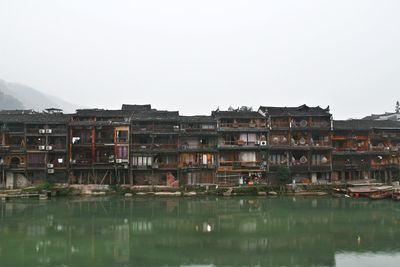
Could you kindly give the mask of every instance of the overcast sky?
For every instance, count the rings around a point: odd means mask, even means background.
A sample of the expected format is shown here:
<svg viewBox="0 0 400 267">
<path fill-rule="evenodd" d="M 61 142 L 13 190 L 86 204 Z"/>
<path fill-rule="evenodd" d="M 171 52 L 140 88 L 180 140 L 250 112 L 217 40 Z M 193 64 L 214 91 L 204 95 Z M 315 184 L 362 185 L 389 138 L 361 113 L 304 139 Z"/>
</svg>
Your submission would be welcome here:
<svg viewBox="0 0 400 267">
<path fill-rule="evenodd" d="M 396 0 L 337 0 L 333 1 L 303 0 L 245 1 L 229 0 L 140 0 L 64 0 L 0 0 L 0 78 L 10 82 L 22 83 L 77 104 L 90 107 L 119 108 L 122 103 L 150 103 L 158 109 L 180 110 L 182 114 L 209 114 L 211 110 L 248 105 L 256 108 L 260 105 L 284 106 L 311 105 L 330 106 L 335 118 L 361 117 L 368 114 L 394 110 L 395 101 L 400 98 L 400 1 Z"/>
</svg>

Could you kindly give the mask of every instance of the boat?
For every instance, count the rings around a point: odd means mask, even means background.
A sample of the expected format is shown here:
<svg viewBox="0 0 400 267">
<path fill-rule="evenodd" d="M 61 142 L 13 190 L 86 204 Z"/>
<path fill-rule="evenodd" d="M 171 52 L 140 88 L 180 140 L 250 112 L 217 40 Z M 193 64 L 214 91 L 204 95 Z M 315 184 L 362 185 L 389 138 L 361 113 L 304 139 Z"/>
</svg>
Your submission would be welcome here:
<svg viewBox="0 0 400 267">
<path fill-rule="evenodd" d="M 348 190 L 348 195 L 351 197 L 356 197 L 354 198 L 363 197 L 369 197 L 369 196 L 377 191 L 376 187 L 372 186 L 356 186 L 354 187 L 349 187 Z"/>
<path fill-rule="evenodd" d="M 393 194 L 394 187 L 392 186 L 377 186 L 379 187 L 375 187 L 375 189 L 376 191 L 370 194 L 369 197 L 370 199 L 374 200 L 378 200 L 387 198 L 391 198 Z"/>
</svg>

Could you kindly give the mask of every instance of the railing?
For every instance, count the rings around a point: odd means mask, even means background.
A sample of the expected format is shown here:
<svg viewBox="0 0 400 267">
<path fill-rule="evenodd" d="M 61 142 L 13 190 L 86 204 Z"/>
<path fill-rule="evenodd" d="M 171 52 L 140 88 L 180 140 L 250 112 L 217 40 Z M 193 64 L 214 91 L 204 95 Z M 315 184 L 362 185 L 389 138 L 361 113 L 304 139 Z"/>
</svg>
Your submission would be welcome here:
<svg viewBox="0 0 400 267">
<path fill-rule="evenodd" d="M 309 123 L 309 127 L 318 128 L 330 128 L 330 121 L 312 121 Z"/>
<path fill-rule="evenodd" d="M 55 162 L 49 162 L 49 164 L 53 164 L 54 168 L 62 168 L 67 166 L 66 162 L 60 163 L 57 161 L 53 161 Z"/>
<path fill-rule="evenodd" d="M 290 125 L 288 121 L 272 121 L 271 123 L 271 127 L 274 128 L 289 128 L 289 124 Z"/>
<path fill-rule="evenodd" d="M 400 150 L 400 147 L 398 146 L 371 146 L 371 150 L 374 151 L 391 151 L 395 152 Z"/>
<path fill-rule="evenodd" d="M 80 159 L 76 159 L 71 161 L 71 165 L 91 165 L 93 161 L 91 160 L 93 159 L 86 158 L 82 158 Z"/>
<path fill-rule="evenodd" d="M 300 121 L 293 120 L 291 123 L 291 127 L 294 128 L 330 128 L 330 122 L 326 121 L 311 121 L 311 122 L 307 120 L 298 120 Z"/>
<path fill-rule="evenodd" d="M 266 128 L 267 126 L 267 124 L 265 123 L 219 123 L 219 127 L 222 128 Z"/>
<path fill-rule="evenodd" d="M 259 146 L 261 145 L 261 141 L 260 140 L 256 141 L 251 141 L 247 142 L 243 140 L 238 140 L 236 141 L 222 141 L 224 142 L 220 143 L 220 146 Z M 265 143 L 264 147 L 266 145 Z"/>
<path fill-rule="evenodd" d="M 188 132 L 214 132 L 216 131 L 216 127 L 212 128 L 207 128 L 195 127 L 187 128 L 183 127 L 182 126 L 181 131 Z"/>
<path fill-rule="evenodd" d="M 178 163 L 177 162 L 175 163 L 157 163 L 159 169 L 160 168 L 176 168 L 178 167 Z"/>
<path fill-rule="evenodd" d="M 96 157 L 95 160 L 94 164 L 113 164 L 115 162 L 114 157 Z"/>
<path fill-rule="evenodd" d="M 302 147 L 306 146 L 307 147 L 311 146 L 310 142 L 307 138 L 307 140 L 303 142 L 298 140 L 296 140 L 293 142 L 292 140 L 291 145 L 293 147 Z"/>
<path fill-rule="evenodd" d="M 27 165 L 28 168 L 45 168 L 46 166 L 47 165 L 43 162 L 39 163 L 36 163 L 28 162 Z"/>
<path fill-rule="evenodd" d="M 131 147 L 135 150 L 169 150 L 178 149 L 178 145 L 176 144 L 132 144 Z"/>
<path fill-rule="evenodd" d="M 96 144 L 114 144 L 114 138 L 96 138 L 95 141 Z"/>
<path fill-rule="evenodd" d="M 116 142 L 121 144 L 125 144 L 129 142 L 129 140 L 126 136 L 126 138 L 118 138 L 117 137 Z"/>
<path fill-rule="evenodd" d="M 50 144 L 47 146 L 52 146 L 52 149 L 55 150 L 63 150 L 67 149 L 66 144 Z"/>
<path fill-rule="evenodd" d="M 74 143 L 71 142 L 72 145 L 77 145 L 75 146 L 84 145 L 91 145 L 92 143 L 92 141 L 90 140 L 81 140 L 77 141 Z"/>
<path fill-rule="evenodd" d="M 334 147 L 334 151 L 340 152 L 344 152 L 359 151 L 357 152 L 369 151 L 369 148 L 367 147 Z"/>
<path fill-rule="evenodd" d="M 67 134 L 67 128 L 47 128 L 49 129 L 40 128 L 27 128 L 26 131 L 27 134 L 36 134 L 41 135 L 50 134 L 48 135 L 55 134 Z M 38 132 L 42 129 L 46 130 L 42 133 Z M 52 131 L 50 132 L 52 133 L 48 132 L 48 130 Z M 46 131 L 47 130 L 47 133 Z"/>
<path fill-rule="evenodd" d="M 180 148 L 182 150 L 193 150 L 210 149 L 215 149 L 218 147 L 215 145 L 181 145 Z"/>
<path fill-rule="evenodd" d="M 163 127 L 157 126 L 139 126 L 135 125 L 132 127 L 133 133 L 148 132 L 155 132 L 164 133 L 175 132 L 179 131 L 179 128 L 175 128 L 174 126 L 167 126 Z"/>
<path fill-rule="evenodd" d="M 63 129 L 59 128 L 53 128 L 52 131 L 53 134 L 65 134 L 65 136 L 68 132 L 66 128 L 61 128 Z"/>
<path fill-rule="evenodd" d="M 259 167 L 259 166 L 261 163 L 261 161 L 220 161 L 220 166 L 231 166 L 235 168 L 235 167 L 239 168 L 244 167 Z"/>
<path fill-rule="evenodd" d="M 8 132 L 15 133 L 24 133 L 25 131 L 26 130 L 22 127 L 8 127 L 7 130 L 8 128 Z"/>
<path fill-rule="evenodd" d="M 371 134 L 370 137 L 372 139 L 390 139 L 388 138 L 398 139 L 400 138 L 400 134 L 388 133 L 374 133 L 376 134 Z"/>
<path fill-rule="evenodd" d="M 287 136 L 277 135 L 274 135 L 270 136 L 270 145 L 273 146 L 288 146 L 289 144 L 289 138 L 288 140 Z"/>
<path fill-rule="evenodd" d="M 309 143 L 311 143 L 311 146 L 317 147 L 321 146 L 323 147 L 327 147 L 332 146 L 332 143 L 329 141 L 315 141 L 315 140 Z"/>
<path fill-rule="evenodd" d="M 187 162 L 181 162 L 179 165 L 180 168 L 212 168 L 216 166 L 215 164 L 210 164 L 212 163 L 208 164 L 199 163 Z"/>
<path fill-rule="evenodd" d="M 330 166 L 331 165 L 331 161 L 327 161 L 326 163 L 311 163 L 311 166 Z"/>
<path fill-rule="evenodd" d="M 44 146 L 45 148 L 45 144 L 26 144 L 26 149 L 33 150 L 39 150 L 39 146 Z M 42 149 L 42 150 L 46 150 L 44 149 L 46 148 Z"/>
</svg>

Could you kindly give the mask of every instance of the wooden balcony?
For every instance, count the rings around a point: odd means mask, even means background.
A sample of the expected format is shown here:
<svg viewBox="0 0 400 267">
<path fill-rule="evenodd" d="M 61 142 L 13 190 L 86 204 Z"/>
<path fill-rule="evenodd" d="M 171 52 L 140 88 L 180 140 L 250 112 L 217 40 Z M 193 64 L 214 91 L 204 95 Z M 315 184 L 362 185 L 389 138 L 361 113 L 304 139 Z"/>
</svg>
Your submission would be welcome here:
<svg viewBox="0 0 400 267">
<path fill-rule="evenodd" d="M 178 145 L 176 144 L 132 144 L 131 147 L 132 150 L 137 151 L 178 151 Z"/>
<path fill-rule="evenodd" d="M 157 134 L 158 133 L 162 134 L 163 133 L 179 133 L 180 129 L 179 127 L 174 127 L 174 125 L 168 126 L 150 126 L 152 125 L 146 126 L 141 126 L 135 125 L 133 126 L 132 127 L 132 134 L 136 134 L 153 133 Z"/>
<path fill-rule="evenodd" d="M 266 122 L 262 123 L 219 123 L 218 127 L 218 131 L 229 131 L 233 132 L 238 131 L 259 132 L 264 132 L 268 130 Z"/>
<path fill-rule="evenodd" d="M 217 147 L 216 145 L 204 145 L 198 144 L 200 145 L 182 145 L 179 147 L 179 151 L 195 152 L 200 151 L 214 151 L 218 148 Z"/>
<path fill-rule="evenodd" d="M 258 148 L 266 148 L 267 144 L 267 142 L 265 141 L 260 141 L 260 140 L 249 142 L 242 140 L 238 140 L 234 141 L 224 141 L 218 145 L 218 147 L 223 148 L 234 148 L 236 147 L 241 148 L 245 147 Z"/>
<path fill-rule="evenodd" d="M 252 170 L 260 170 L 261 168 L 261 161 L 220 161 L 218 169 L 218 171 L 238 171 L 243 170 L 241 171 Z"/>
<path fill-rule="evenodd" d="M 186 168 L 214 168 L 217 166 L 214 164 L 204 164 L 196 162 L 182 162 L 179 164 L 179 168 L 185 169 Z"/>
<path fill-rule="evenodd" d="M 271 127 L 272 129 L 281 128 L 289 128 L 290 126 L 290 125 L 289 121 L 272 121 L 271 123 Z"/>
<path fill-rule="evenodd" d="M 28 162 L 27 164 L 27 168 L 46 168 L 46 166 L 45 162 L 35 163 L 37 162 Z"/>
</svg>

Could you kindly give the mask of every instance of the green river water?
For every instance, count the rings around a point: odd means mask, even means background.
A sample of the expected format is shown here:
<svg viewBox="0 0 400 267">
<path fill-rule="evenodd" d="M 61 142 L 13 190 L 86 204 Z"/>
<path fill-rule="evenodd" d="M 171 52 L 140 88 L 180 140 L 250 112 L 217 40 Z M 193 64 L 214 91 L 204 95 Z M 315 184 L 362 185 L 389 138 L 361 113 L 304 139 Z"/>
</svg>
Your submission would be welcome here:
<svg viewBox="0 0 400 267">
<path fill-rule="evenodd" d="M 134 198 L 107 197 L 103 198 L 60 198 L 47 201 L 27 200 L 0 202 L 0 266 L 14 267 L 23 266 L 86 266 L 106 267 L 143 266 L 341 266 L 345 267 L 360 266 L 400 266 L 400 203 L 389 200 L 375 201 L 360 199 L 340 199 L 325 197 L 281 197 L 277 198 L 249 197 L 218 198 L 214 197 L 184 198 L 179 197 L 159 198 L 146 197 Z"/>
</svg>

